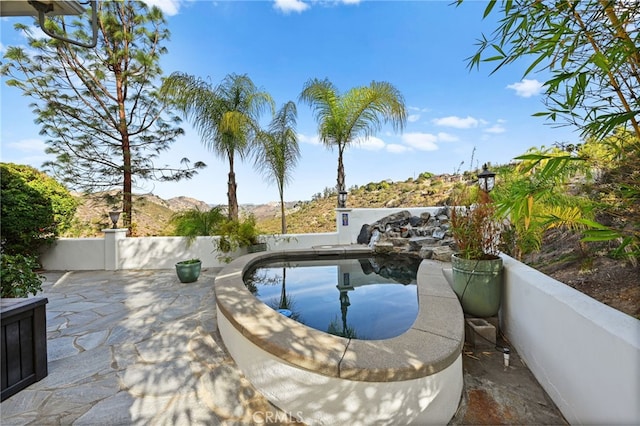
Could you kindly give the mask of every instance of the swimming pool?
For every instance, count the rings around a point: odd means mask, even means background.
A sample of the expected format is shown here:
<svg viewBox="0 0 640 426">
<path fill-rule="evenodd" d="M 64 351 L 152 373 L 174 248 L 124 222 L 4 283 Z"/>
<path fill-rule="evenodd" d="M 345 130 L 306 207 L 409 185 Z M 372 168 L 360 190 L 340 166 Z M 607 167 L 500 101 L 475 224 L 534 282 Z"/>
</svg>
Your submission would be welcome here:
<svg viewBox="0 0 640 426">
<path fill-rule="evenodd" d="M 286 261 L 259 263 L 244 276 L 245 286 L 262 302 L 286 316 L 317 330 L 344 337 L 367 340 L 387 339 L 398 336 L 407 331 L 415 321 L 418 311 L 418 299 L 416 279 L 420 259 L 406 256 L 368 256 L 364 257 L 329 260 Z"/>
<path fill-rule="evenodd" d="M 228 264 L 217 276 L 214 284 L 218 329 L 226 348 L 244 375 L 272 404 L 309 425 L 362 424 L 447 424 L 457 410 L 463 388 L 462 349 L 464 341 L 464 323 L 462 310 L 456 296 L 442 273 L 443 263 L 431 260 L 422 260 L 417 273 L 418 314 L 410 329 L 396 337 L 382 340 L 362 340 L 332 335 L 304 325 L 282 315 L 254 297 L 244 284 L 243 276 L 259 263 L 343 258 L 372 253 L 366 246 L 323 247 L 309 249 L 270 251 L 242 256 Z"/>
</svg>

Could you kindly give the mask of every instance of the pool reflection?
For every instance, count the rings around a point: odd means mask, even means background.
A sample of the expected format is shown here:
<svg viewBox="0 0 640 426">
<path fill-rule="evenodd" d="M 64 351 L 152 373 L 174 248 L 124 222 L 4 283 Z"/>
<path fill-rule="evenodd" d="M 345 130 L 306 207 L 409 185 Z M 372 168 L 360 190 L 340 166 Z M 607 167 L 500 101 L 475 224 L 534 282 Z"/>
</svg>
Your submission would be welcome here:
<svg viewBox="0 0 640 426">
<path fill-rule="evenodd" d="M 344 337 L 369 340 L 390 338 L 400 335 L 410 328 L 418 314 L 416 275 L 421 259 L 404 256 L 372 256 L 364 258 L 284 262 L 274 262 L 259 265 L 245 275 L 245 285 L 260 300 L 275 310 L 284 309 L 292 319 L 321 331 Z"/>
</svg>

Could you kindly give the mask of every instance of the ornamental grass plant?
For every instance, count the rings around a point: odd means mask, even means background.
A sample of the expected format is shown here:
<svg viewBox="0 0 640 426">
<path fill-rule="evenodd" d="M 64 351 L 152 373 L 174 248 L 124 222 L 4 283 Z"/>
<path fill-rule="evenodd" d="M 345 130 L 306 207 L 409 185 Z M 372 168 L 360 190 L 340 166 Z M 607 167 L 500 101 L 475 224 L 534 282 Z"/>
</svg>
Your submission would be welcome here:
<svg viewBox="0 0 640 426">
<path fill-rule="evenodd" d="M 488 260 L 497 258 L 502 244 L 502 236 L 503 226 L 496 213 L 496 206 L 492 201 L 489 194 L 476 188 L 469 194 L 470 190 L 466 186 L 457 200 L 470 202 L 476 201 L 469 205 L 459 204 L 452 208 L 450 223 L 452 235 L 457 247 L 457 255 L 462 258 L 470 260 Z"/>
</svg>

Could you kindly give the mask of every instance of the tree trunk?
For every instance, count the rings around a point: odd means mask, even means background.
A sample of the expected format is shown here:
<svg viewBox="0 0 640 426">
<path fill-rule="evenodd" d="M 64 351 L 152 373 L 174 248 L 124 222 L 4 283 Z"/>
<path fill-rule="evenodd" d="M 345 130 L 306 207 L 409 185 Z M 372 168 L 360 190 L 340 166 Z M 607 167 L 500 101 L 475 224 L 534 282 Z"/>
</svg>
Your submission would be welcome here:
<svg viewBox="0 0 640 426">
<path fill-rule="evenodd" d="M 132 232 L 132 182 L 131 159 L 129 136 L 128 134 L 123 134 L 122 138 L 123 154 L 123 202 L 122 206 L 123 216 L 123 226 L 128 229 L 127 236 L 131 236 Z"/>
<path fill-rule="evenodd" d="M 285 213 L 285 207 L 283 193 L 281 190 L 280 194 L 280 198 L 281 216 L 281 230 L 282 234 L 286 234 L 287 232 L 286 220 Z"/>
<path fill-rule="evenodd" d="M 123 216 L 123 224 L 127 231 L 129 237 L 132 233 L 132 179 L 131 156 L 129 133 L 127 126 L 125 106 L 125 92 L 126 88 L 124 87 L 122 73 L 117 70 L 115 71 L 116 81 L 116 87 L 117 99 L 119 110 L 119 122 L 123 160 L 123 202 L 122 206 Z"/>
<path fill-rule="evenodd" d="M 229 161 L 230 169 L 228 176 L 228 218 L 231 220 L 238 220 L 238 214 L 237 191 L 237 185 L 235 180 L 234 163 L 234 158 L 233 154 L 229 154 Z"/>
<path fill-rule="evenodd" d="M 237 192 L 237 185 L 235 181 L 235 172 L 229 172 L 228 177 L 228 218 L 232 220 L 238 220 L 238 215 Z"/>
<path fill-rule="evenodd" d="M 130 164 L 130 155 L 127 155 L 128 159 L 129 165 L 128 171 L 125 171 L 123 190 L 123 223 L 125 228 L 127 228 L 127 236 L 131 236 L 132 232 L 132 182 Z"/>
<path fill-rule="evenodd" d="M 338 196 L 337 207 L 340 207 L 339 202 L 339 192 L 345 190 L 345 177 L 343 159 L 343 155 L 345 144 L 343 143 L 338 143 L 338 158 L 337 181 L 337 188 Z"/>
</svg>

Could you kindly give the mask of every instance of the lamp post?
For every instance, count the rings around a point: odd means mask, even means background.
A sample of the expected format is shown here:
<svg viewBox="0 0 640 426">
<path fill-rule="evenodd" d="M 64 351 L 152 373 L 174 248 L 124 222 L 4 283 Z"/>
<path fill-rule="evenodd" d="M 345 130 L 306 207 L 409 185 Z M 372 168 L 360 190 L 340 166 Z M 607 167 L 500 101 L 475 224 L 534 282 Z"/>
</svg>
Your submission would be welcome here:
<svg viewBox="0 0 640 426">
<path fill-rule="evenodd" d="M 490 192 L 494 188 L 495 182 L 495 173 L 488 170 L 486 162 L 483 166 L 482 172 L 478 174 L 478 184 L 481 190 L 486 193 Z"/>
<path fill-rule="evenodd" d="M 111 220 L 113 224 L 112 229 L 117 229 L 117 223 L 119 219 L 119 217 L 121 213 L 120 211 L 110 211 L 109 214 L 110 220 Z"/>
<path fill-rule="evenodd" d="M 338 208 L 346 208 L 347 192 L 343 190 L 338 192 Z"/>
</svg>

